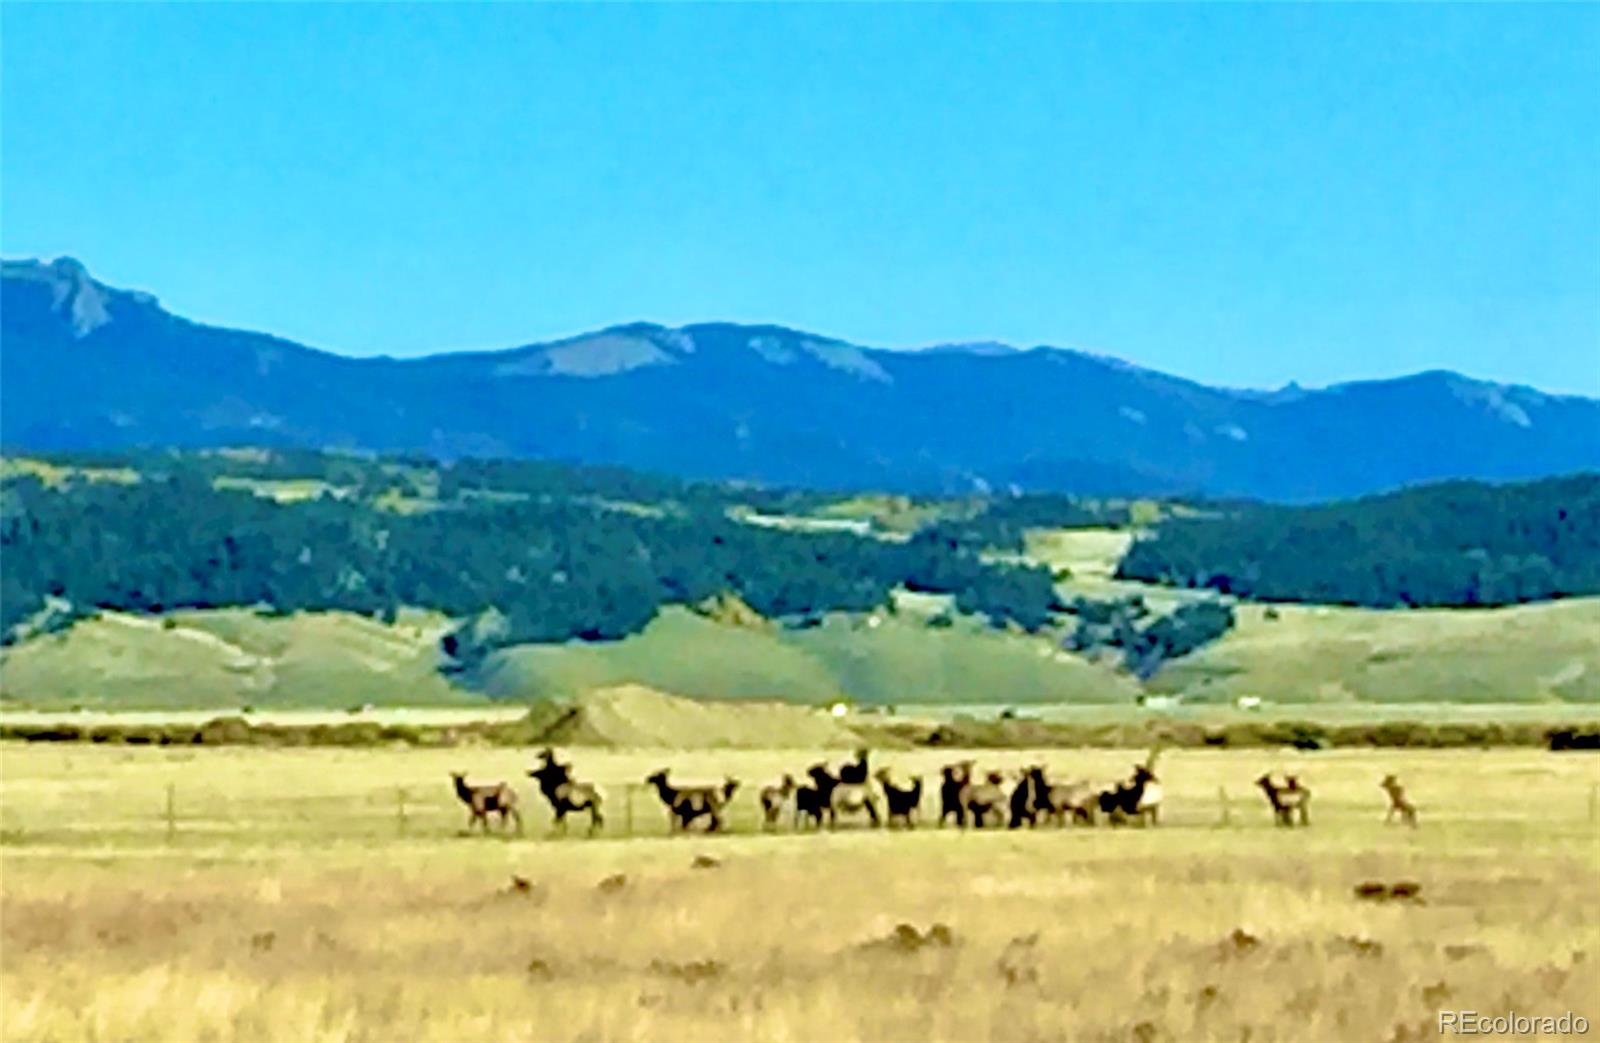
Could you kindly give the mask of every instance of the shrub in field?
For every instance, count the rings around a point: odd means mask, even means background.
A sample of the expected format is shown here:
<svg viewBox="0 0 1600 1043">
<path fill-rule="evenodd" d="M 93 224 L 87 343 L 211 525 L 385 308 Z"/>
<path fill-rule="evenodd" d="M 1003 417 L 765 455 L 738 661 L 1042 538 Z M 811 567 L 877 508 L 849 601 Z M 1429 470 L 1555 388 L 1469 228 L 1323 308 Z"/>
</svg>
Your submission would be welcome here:
<svg viewBox="0 0 1600 1043">
<path fill-rule="evenodd" d="M 1428 726 L 1415 722 L 1386 722 L 1371 726 L 1366 733 L 1364 744 L 1382 747 L 1420 747 L 1433 745 L 1432 741 L 1431 730 Z"/>
<path fill-rule="evenodd" d="M 82 729 L 72 725 L 25 725 L 21 726 L 7 726 L 3 731 L 4 738 L 15 738 L 33 742 L 78 741 L 85 737 Z"/>
<path fill-rule="evenodd" d="M 1586 729 L 1568 727 L 1549 730 L 1546 741 L 1549 749 L 1553 751 L 1592 750 L 1600 750 L 1600 728 L 1591 727 Z"/>
<path fill-rule="evenodd" d="M 1261 742 L 1266 745 L 1287 745 L 1302 749 L 1319 749 L 1327 745 L 1328 736 L 1325 728 L 1314 723 L 1301 721 L 1269 722 L 1260 734 Z"/>
<path fill-rule="evenodd" d="M 193 742 L 202 745 L 236 745 L 253 744 L 257 741 L 255 731 L 247 721 L 239 717 L 220 717 L 209 721 L 202 725 L 194 735 Z"/>
<path fill-rule="evenodd" d="M 380 745 L 383 741 L 383 726 L 375 722 L 351 722 L 331 725 L 314 725 L 306 730 L 309 744 L 317 746 L 350 746 L 355 747 Z"/>
</svg>

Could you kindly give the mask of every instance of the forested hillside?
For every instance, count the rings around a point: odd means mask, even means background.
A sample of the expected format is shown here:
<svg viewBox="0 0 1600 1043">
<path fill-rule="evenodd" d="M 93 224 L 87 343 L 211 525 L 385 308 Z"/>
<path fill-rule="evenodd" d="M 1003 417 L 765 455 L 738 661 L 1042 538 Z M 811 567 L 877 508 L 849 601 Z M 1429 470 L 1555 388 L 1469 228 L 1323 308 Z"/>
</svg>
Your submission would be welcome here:
<svg viewBox="0 0 1600 1043">
<path fill-rule="evenodd" d="M 802 505 L 806 496 L 680 483 L 621 472 L 586 472 L 550 464 L 460 465 L 442 474 L 415 463 L 329 458 L 170 456 L 75 462 L 118 465 L 117 481 L 65 470 L 65 477 L 15 473 L 4 482 L 0 524 L 6 567 L 0 579 L 0 627 L 13 638 L 25 625 L 59 625 L 99 607 L 152 613 L 194 607 L 255 606 L 273 613 L 336 609 L 389 618 L 405 605 L 435 609 L 465 622 L 443 640 L 444 650 L 466 666 L 496 647 L 513 643 L 616 639 L 640 631 L 665 603 L 690 603 L 732 592 L 765 617 L 805 622 L 833 610 L 861 611 L 883 606 L 895 587 L 952 594 L 961 610 L 1032 630 L 1046 624 L 1056 601 L 1049 572 L 1038 566 L 984 560 L 976 546 L 930 531 L 901 542 L 848 533 L 805 533 L 741 523 L 726 513 L 733 500 L 773 507 Z"/>
<path fill-rule="evenodd" d="M 1317 508 L 1083 500 L 1053 495 L 911 500 L 689 481 L 623 470 L 526 461 L 434 461 L 289 451 L 160 452 L 6 460 L 0 490 L 0 635 L 10 644 L 107 609 L 155 616 L 178 609 L 243 607 L 268 615 L 337 610 L 388 621 L 409 606 L 444 617 L 437 643 L 447 670 L 477 671 L 495 652 L 512 646 L 613 641 L 642 633 L 665 605 L 701 606 L 730 595 L 765 619 L 800 632 L 821 625 L 831 613 L 868 613 L 891 607 L 896 591 L 945 595 L 917 626 L 948 628 L 953 613 L 1037 635 L 1040 653 L 1115 666 L 1142 680 L 1222 639 L 1236 626 L 1230 597 L 1389 607 L 1494 605 L 1600 592 L 1600 476 L 1588 475 L 1510 486 L 1450 483 Z M 1066 568 L 1049 569 L 1025 553 L 1024 532 L 1069 527 L 1139 528 L 1117 571 L 1120 579 L 1210 589 L 1214 596 L 1158 609 L 1133 587 L 1078 588 Z"/>
<path fill-rule="evenodd" d="M 1117 572 L 1120 578 L 1209 589 L 1246 598 L 1371 606 L 1491 606 L 1600 592 L 1600 473 L 1515 484 L 1441 483 L 1363 499 L 1314 507 L 1235 505 L 1199 516 L 1166 518 L 1150 536 L 1134 542 Z"/>
</svg>

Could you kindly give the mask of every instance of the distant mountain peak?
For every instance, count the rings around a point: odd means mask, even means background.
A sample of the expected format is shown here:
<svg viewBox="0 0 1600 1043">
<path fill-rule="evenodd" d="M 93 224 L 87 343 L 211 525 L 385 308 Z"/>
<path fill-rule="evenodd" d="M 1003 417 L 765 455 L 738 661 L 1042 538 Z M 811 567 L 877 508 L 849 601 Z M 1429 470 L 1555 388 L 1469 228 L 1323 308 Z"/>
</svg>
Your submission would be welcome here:
<svg viewBox="0 0 1600 1043">
<path fill-rule="evenodd" d="M 36 260 L 2 261 L 4 277 L 46 284 L 51 293 L 53 310 L 67 319 L 75 337 L 81 338 L 112 321 L 107 304 L 114 291 L 93 280 L 83 264 L 74 258 L 63 256 L 48 264 Z"/>
</svg>

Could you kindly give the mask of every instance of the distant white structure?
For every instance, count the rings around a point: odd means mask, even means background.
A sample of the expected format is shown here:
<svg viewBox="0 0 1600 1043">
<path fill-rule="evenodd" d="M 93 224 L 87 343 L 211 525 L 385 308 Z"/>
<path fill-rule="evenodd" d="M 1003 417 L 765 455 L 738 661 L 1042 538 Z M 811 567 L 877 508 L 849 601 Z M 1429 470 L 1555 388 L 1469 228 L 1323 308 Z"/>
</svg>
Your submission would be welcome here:
<svg viewBox="0 0 1600 1043">
<path fill-rule="evenodd" d="M 1263 700 L 1257 696 L 1242 696 L 1236 699 L 1235 704 L 1238 709 L 1249 711 L 1258 711 L 1262 708 Z"/>
<path fill-rule="evenodd" d="M 1165 710 L 1174 708 L 1182 703 L 1182 695 L 1169 696 L 1157 695 L 1141 695 L 1136 698 L 1137 705 L 1147 709 Z"/>
</svg>

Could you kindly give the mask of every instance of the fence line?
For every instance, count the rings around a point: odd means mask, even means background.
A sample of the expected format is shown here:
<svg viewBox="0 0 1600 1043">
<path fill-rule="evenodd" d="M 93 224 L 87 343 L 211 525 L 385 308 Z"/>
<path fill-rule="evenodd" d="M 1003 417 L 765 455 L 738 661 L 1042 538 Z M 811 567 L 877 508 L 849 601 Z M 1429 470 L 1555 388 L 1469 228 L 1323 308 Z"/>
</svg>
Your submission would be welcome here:
<svg viewBox="0 0 1600 1043">
<path fill-rule="evenodd" d="M 287 833 L 371 838 L 382 835 L 386 797 L 383 788 L 356 800 L 335 801 L 308 795 L 278 800 L 233 801 L 208 791 L 199 803 L 182 804 L 176 782 L 164 783 L 158 817 L 165 842 L 173 845 L 181 835 L 265 833 L 277 824 L 287 824 Z M 613 803 L 598 836 L 616 838 L 666 837 L 672 834 L 669 812 L 656 801 L 651 786 L 629 782 L 606 786 L 622 804 L 619 810 Z M 457 815 L 464 810 L 453 801 L 413 797 L 406 786 L 392 788 L 393 835 L 400 839 L 428 836 L 441 837 L 466 834 Z M 767 833 L 758 805 L 744 800 L 725 809 L 723 834 L 758 835 Z M 1234 815 L 1233 798 L 1225 785 L 1216 789 L 1217 812 L 1210 828 L 1229 829 L 1250 823 L 1251 815 L 1241 820 Z M 525 803 L 524 835 L 533 840 L 551 832 L 546 806 L 536 798 Z M 1600 782 L 1589 784 L 1583 821 L 1592 827 L 1600 823 Z M 1179 828 L 1203 826 L 1203 801 L 1184 802 L 1193 814 L 1180 816 Z M 576 837 L 587 835 L 588 817 L 581 812 L 568 815 L 567 832 Z M 918 825 L 926 829 L 938 826 L 931 794 L 921 806 Z M 316 815 L 313 809 L 342 808 L 336 816 Z M 865 828 L 865 820 L 849 819 L 847 829 Z M 489 832 L 496 835 L 503 828 L 496 817 Z M 19 836 L 26 831 L 20 827 L 11 831 Z M 1270 822 L 1263 807 L 1262 824 Z M 646 808 L 641 813 L 636 806 L 642 800 Z"/>
</svg>

